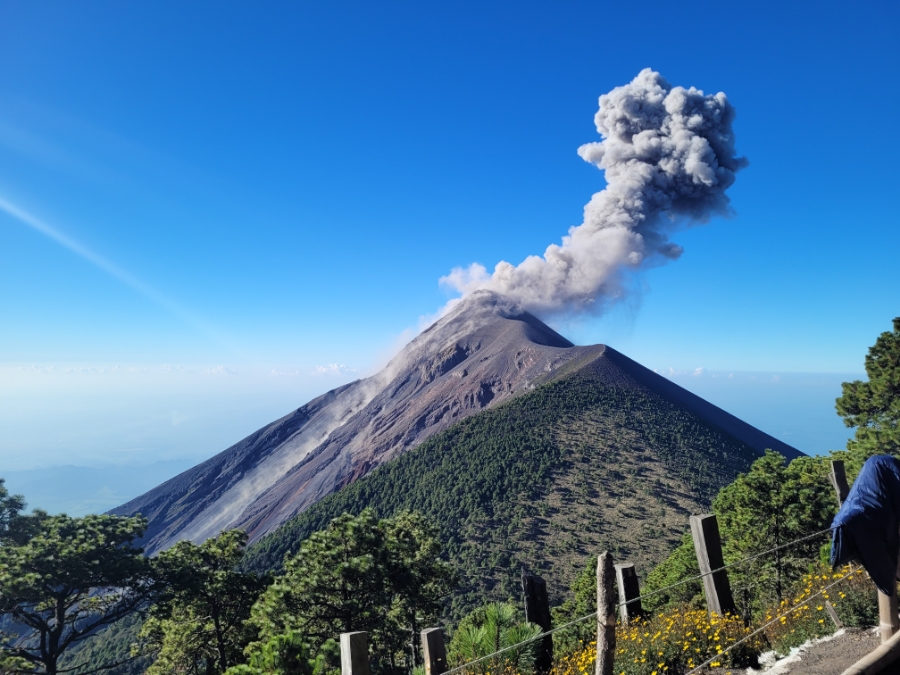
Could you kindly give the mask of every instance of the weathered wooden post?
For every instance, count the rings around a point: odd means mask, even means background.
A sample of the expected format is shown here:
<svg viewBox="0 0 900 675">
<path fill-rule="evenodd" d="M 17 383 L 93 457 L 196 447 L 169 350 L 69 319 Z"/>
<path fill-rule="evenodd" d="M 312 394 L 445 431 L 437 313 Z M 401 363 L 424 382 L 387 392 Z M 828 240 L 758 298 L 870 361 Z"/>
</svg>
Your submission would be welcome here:
<svg viewBox="0 0 900 675">
<path fill-rule="evenodd" d="M 370 675 L 367 632 L 351 632 L 340 634 L 341 671 L 342 675 Z"/>
<path fill-rule="evenodd" d="M 522 572 L 522 585 L 524 600 L 526 621 L 539 625 L 544 633 L 552 629 L 551 615 L 546 583 L 542 577 Z M 552 667 L 553 659 L 553 642 L 552 635 L 546 635 L 541 642 L 534 666 L 535 672 L 541 675 L 545 675 L 549 673 Z"/>
<path fill-rule="evenodd" d="M 423 647 L 426 675 L 441 675 L 448 670 L 446 650 L 444 635 L 442 629 L 438 628 L 432 628 L 421 631 L 421 642 Z"/>
<path fill-rule="evenodd" d="M 849 491 L 849 486 L 847 481 L 844 463 L 842 460 L 833 460 L 831 463 L 831 471 L 829 477 L 832 484 L 835 490 L 839 505 L 842 506 L 848 495 Z"/>
<path fill-rule="evenodd" d="M 900 629 L 900 618 L 898 618 L 898 600 L 897 585 L 895 580 L 892 589 L 893 592 L 889 596 L 884 594 L 879 590 L 877 594 L 878 599 L 879 617 L 879 625 L 882 644 L 888 642 Z M 900 564 L 898 564 L 898 573 L 900 573 Z"/>
<path fill-rule="evenodd" d="M 825 607 L 828 614 L 834 625 L 838 630 L 844 628 L 844 626 L 832 604 L 830 601 L 825 601 Z"/>
<path fill-rule="evenodd" d="M 620 620 L 626 625 L 632 620 L 643 614 L 640 596 L 639 583 L 634 563 L 629 562 L 614 565 L 618 590 Z"/>
<path fill-rule="evenodd" d="M 616 617 L 615 613 L 614 578 L 615 574 L 612 557 L 607 550 L 598 556 L 597 571 L 597 633 L 595 675 L 613 675 L 615 648 L 616 641 L 615 630 Z"/>
<path fill-rule="evenodd" d="M 703 576 L 703 584 L 709 613 L 722 616 L 727 613 L 734 613 L 736 610 L 726 570 L 721 569 L 724 565 L 721 540 L 716 517 L 713 513 L 690 517 L 690 526 L 697 559 L 700 571 Z"/>
</svg>

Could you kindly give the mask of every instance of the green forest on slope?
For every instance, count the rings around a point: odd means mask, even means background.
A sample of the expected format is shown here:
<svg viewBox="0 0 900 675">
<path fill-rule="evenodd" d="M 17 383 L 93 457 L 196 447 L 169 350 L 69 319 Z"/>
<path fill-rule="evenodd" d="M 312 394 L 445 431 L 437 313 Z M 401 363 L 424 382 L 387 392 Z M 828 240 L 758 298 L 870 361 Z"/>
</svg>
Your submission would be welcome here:
<svg viewBox="0 0 900 675">
<path fill-rule="evenodd" d="M 581 370 L 458 423 L 336 493 L 325 498 L 249 548 L 244 569 L 278 572 L 286 554 L 295 552 L 302 541 L 344 512 L 356 514 L 371 506 L 383 518 L 408 510 L 418 511 L 439 527 L 446 555 L 463 576 L 461 587 L 450 603 L 450 615 L 458 616 L 488 599 L 516 598 L 519 594 L 519 575 L 522 568 L 545 576 L 553 600 L 559 602 L 589 555 L 609 548 L 619 560 L 630 559 L 647 572 L 678 544 L 689 515 L 705 511 L 718 490 L 748 468 L 757 455 L 753 450 L 676 405 L 642 388 L 609 384 Z"/>
</svg>

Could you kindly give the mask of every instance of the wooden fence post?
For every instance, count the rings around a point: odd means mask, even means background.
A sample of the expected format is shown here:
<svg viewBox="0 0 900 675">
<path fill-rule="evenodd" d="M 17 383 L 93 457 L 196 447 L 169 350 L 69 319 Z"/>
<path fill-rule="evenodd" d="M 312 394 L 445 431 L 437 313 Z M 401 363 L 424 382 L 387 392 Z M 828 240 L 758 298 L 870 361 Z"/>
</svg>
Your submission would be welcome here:
<svg viewBox="0 0 900 675">
<path fill-rule="evenodd" d="M 426 675 L 441 675 L 448 670 L 446 650 L 444 635 L 442 629 L 438 628 L 432 628 L 421 631 L 421 642 L 423 647 Z"/>
<path fill-rule="evenodd" d="M 900 629 L 900 618 L 898 618 L 898 601 L 897 584 L 895 580 L 892 587 L 892 592 L 889 596 L 884 594 L 879 590 L 877 593 L 878 601 L 880 633 L 882 644 L 888 642 Z M 898 564 L 898 573 L 900 573 L 900 564 Z"/>
<path fill-rule="evenodd" d="M 351 632 L 340 634 L 341 671 L 342 675 L 370 675 L 367 632 Z"/>
<path fill-rule="evenodd" d="M 700 571 L 703 575 L 703 584 L 709 613 L 722 616 L 727 613 L 734 613 L 736 610 L 726 570 L 718 569 L 724 566 L 721 541 L 716 515 L 711 514 L 691 516 L 689 520 L 697 559 Z"/>
<path fill-rule="evenodd" d="M 639 583 L 634 563 L 629 562 L 614 565 L 618 590 L 618 597 L 620 606 L 619 611 L 621 621 L 626 625 L 632 620 L 643 614 L 640 597 Z"/>
<path fill-rule="evenodd" d="M 887 643 L 900 628 L 900 621 L 898 621 L 898 598 L 896 590 L 889 597 L 878 590 L 879 623 L 881 640 L 882 644 Z"/>
<path fill-rule="evenodd" d="M 831 482 L 835 490 L 837 498 L 839 503 L 839 507 L 842 506 L 848 495 L 849 491 L 849 486 L 847 481 L 844 463 L 842 460 L 833 460 L 831 463 L 831 472 L 829 476 Z"/>
<path fill-rule="evenodd" d="M 551 630 L 552 623 L 546 583 L 542 577 L 522 572 L 522 585 L 524 600 L 526 621 L 539 625 L 544 633 Z M 551 671 L 553 660 L 553 640 L 552 635 L 547 635 L 542 639 L 535 663 L 535 672 L 539 675 L 546 675 Z"/>
<path fill-rule="evenodd" d="M 613 584 L 615 575 L 612 557 L 607 550 L 598 556 L 597 571 L 597 634 L 595 675 L 613 675 L 615 648 L 616 639 L 615 634 L 615 601 Z"/>
<path fill-rule="evenodd" d="M 826 610 L 836 629 L 840 629 L 844 628 L 844 626 L 832 604 L 829 600 L 824 602 Z"/>
</svg>

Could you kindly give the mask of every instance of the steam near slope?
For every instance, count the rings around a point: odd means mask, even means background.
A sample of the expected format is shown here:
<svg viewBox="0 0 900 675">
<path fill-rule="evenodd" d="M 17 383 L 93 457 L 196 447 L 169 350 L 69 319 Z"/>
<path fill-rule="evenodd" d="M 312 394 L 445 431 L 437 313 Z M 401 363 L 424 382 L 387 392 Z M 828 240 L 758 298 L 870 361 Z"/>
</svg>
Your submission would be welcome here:
<svg viewBox="0 0 900 675">
<path fill-rule="evenodd" d="M 735 156 L 732 124 L 736 113 L 723 92 L 709 96 L 694 88 L 672 87 L 659 73 L 645 68 L 632 82 L 601 96 L 595 122 L 602 141 L 585 144 L 578 149 L 579 156 L 605 171 L 607 187 L 594 195 L 585 207 L 583 224 L 571 228 L 560 245 L 550 244 L 542 256 L 530 256 L 517 266 L 501 260 L 490 275 L 480 263 L 455 269 L 440 281 L 466 295 L 481 288 L 496 291 L 522 304 L 525 309 L 543 313 L 599 310 L 624 295 L 623 272 L 649 264 L 657 264 L 679 257 L 683 249 L 669 240 L 669 233 L 680 223 L 695 224 L 729 212 L 729 199 L 724 192 L 733 184 L 736 172 L 747 165 L 747 159 Z"/>
</svg>

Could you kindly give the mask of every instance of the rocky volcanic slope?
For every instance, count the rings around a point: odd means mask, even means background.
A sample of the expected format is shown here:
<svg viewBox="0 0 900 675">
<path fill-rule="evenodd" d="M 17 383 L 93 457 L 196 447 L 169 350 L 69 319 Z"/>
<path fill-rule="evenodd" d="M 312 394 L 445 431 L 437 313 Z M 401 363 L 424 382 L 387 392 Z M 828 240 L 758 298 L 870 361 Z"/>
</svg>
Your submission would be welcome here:
<svg viewBox="0 0 900 675">
<path fill-rule="evenodd" d="M 646 390 L 704 420 L 758 453 L 769 447 L 791 458 L 801 453 L 732 416 L 603 345 L 578 348 L 530 314 L 520 310 L 504 298 L 488 291 L 471 295 L 446 316 L 411 342 L 377 375 L 337 388 L 260 430 L 216 456 L 112 511 L 121 515 L 141 513 L 150 521 L 144 544 L 150 554 L 185 538 L 200 542 L 224 529 L 245 528 L 254 542 L 306 508 L 459 421 L 486 408 L 492 408 L 518 394 L 585 368 L 595 373 L 605 385 Z"/>
</svg>

